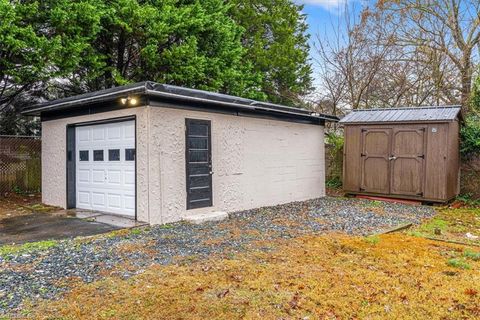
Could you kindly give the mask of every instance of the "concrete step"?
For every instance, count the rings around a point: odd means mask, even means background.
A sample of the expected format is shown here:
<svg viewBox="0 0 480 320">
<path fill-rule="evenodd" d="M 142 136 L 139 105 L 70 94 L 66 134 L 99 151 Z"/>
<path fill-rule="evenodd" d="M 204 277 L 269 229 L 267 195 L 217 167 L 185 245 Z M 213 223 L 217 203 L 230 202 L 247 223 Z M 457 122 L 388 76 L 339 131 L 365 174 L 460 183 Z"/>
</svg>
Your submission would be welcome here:
<svg viewBox="0 0 480 320">
<path fill-rule="evenodd" d="M 216 221 L 220 221 L 224 220 L 228 218 L 228 213 L 220 211 L 214 211 L 216 212 L 211 212 L 207 213 L 199 214 L 192 215 L 184 218 L 184 220 L 190 223 L 195 224 L 201 224 L 207 222 Z"/>
</svg>

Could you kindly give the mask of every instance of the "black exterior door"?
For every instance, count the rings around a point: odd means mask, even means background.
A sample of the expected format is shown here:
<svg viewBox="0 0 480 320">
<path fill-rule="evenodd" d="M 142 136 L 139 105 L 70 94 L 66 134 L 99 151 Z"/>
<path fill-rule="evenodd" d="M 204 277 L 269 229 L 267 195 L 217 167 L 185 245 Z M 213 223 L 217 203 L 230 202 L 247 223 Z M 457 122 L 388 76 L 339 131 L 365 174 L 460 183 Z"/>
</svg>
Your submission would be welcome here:
<svg viewBox="0 0 480 320">
<path fill-rule="evenodd" d="M 186 173 L 187 209 L 192 209 L 204 207 L 208 207 L 213 205 L 212 196 L 212 174 L 211 147 L 211 125 L 210 121 L 206 120 L 186 119 Z"/>
</svg>

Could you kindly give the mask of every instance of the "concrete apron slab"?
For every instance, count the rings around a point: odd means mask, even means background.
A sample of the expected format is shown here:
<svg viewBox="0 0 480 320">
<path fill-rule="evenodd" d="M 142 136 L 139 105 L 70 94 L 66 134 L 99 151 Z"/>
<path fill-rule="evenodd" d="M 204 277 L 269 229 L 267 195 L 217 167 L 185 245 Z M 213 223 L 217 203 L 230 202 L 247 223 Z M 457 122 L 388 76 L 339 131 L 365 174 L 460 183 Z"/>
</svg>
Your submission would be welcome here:
<svg viewBox="0 0 480 320">
<path fill-rule="evenodd" d="M 63 210 L 55 213 L 35 213 L 27 215 L 8 218 L 0 220 L 0 244 L 16 244 L 53 239 L 55 240 L 101 234 L 116 230 L 141 226 L 147 224 L 124 217 L 112 215 L 100 212 L 80 210 Z"/>
<path fill-rule="evenodd" d="M 195 224 L 200 224 L 208 222 L 220 221 L 224 220 L 228 218 L 228 213 L 219 211 L 215 211 L 217 212 L 212 212 L 200 214 L 193 215 L 185 217 L 184 220 L 190 223 Z"/>
<path fill-rule="evenodd" d="M 104 212 L 88 210 L 80 209 L 70 209 L 65 211 L 68 216 L 87 220 L 93 222 L 97 222 L 106 224 L 120 228 L 130 228 L 143 226 L 149 224 L 144 222 L 138 221 L 131 217 L 127 216 L 106 213 Z"/>
</svg>

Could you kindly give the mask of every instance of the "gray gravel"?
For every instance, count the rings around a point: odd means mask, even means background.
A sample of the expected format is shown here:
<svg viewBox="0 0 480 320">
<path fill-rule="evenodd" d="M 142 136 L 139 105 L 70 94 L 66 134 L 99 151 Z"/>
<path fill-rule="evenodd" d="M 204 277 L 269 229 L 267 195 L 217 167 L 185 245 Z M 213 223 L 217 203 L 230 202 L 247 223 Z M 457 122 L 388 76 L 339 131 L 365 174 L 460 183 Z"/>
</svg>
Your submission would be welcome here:
<svg viewBox="0 0 480 320">
<path fill-rule="evenodd" d="M 122 236 L 103 236 L 89 241 L 63 240 L 56 246 L 47 250 L 0 257 L 0 314 L 6 314 L 18 310 L 25 299 L 53 299 L 69 288 L 61 280 L 80 279 L 85 282 L 91 282 L 99 279 L 107 273 L 112 272 L 120 277 L 127 278 L 153 264 L 169 264 L 207 258 L 212 255 L 229 255 L 248 250 L 254 241 L 296 237 L 306 234 L 318 234 L 334 231 L 357 235 L 365 235 L 405 223 L 418 223 L 423 219 L 433 216 L 435 212 L 432 207 L 402 205 L 365 200 L 328 197 L 324 198 L 232 213 L 227 221 L 197 225 L 178 223 L 165 226 L 153 226 Z M 136 272 L 132 272 L 122 267 L 121 263 L 129 263 L 135 267 Z M 148 250 L 121 250 L 129 245 L 135 248 L 148 248 Z"/>
</svg>

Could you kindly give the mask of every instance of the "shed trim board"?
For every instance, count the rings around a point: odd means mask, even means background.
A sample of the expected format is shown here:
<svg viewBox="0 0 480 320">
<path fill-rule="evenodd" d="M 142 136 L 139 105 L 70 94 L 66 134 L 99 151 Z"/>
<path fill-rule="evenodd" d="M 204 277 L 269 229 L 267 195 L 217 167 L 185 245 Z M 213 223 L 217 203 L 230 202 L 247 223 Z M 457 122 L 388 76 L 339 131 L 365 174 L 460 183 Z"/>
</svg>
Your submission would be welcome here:
<svg viewBox="0 0 480 320">
<path fill-rule="evenodd" d="M 135 152 L 135 159 L 133 165 L 134 172 L 133 173 L 134 184 L 133 189 L 134 202 L 133 207 L 133 212 L 129 213 L 124 210 L 113 210 L 107 208 L 104 212 L 114 213 L 133 217 L 137 220 L 137 168 L 136 153 L 137 147 L 136 120 L 136 116 L 128 116 L 124 117 L 117 117 L 105 119 L 68 124 L 66 133 L 67 135 L 67 168 L 66 191 L 67 205 L 67 209 L 74 208 L 83 208 L 78 205 L 78 198 L 77 194 L 78 188 L 77 162 L 79 155 L 79 149 L 77 149 L 77 129 L 83 127 L 104 125 L 129 122 L 133 122 L 133 131 L 134 135 L 133 140 L 133 145 Z M 125 157 L 125 151 L 121 147 L 120 152 L 121 159 Z M 108 151 L 103 153 L 104 159 L 108 159 L 109 156 Z M 93 151 L 89 153 L 89 160 L 93 162 Z M 102 211 L 97 208 L 92 208 L 82 207 L 85 209 L 92 209 Z M 126 163 L 125 158 L 122 162 Z M 124 201 L 124 199 L 120 199 L 120 201 Z"/>
</svg>

